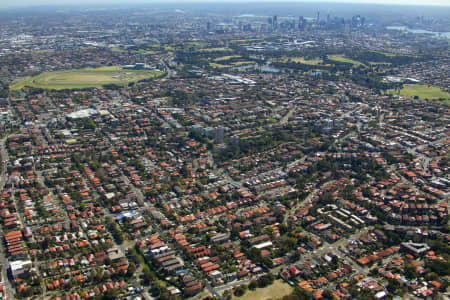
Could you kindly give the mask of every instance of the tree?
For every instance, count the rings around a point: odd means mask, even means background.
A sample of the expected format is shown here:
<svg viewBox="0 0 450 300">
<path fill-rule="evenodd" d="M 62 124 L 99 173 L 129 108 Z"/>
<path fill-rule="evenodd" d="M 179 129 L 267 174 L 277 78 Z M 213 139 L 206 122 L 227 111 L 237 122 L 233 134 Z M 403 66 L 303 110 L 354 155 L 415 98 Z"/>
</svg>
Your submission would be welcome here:
<svg viewBox="0 0 450 300">
<path fill-rule="evenodd" d="M 226 290 L 223 295 L 223 299 L 226 300 L 231 300 L 232 298 L 232 294 L 230 290 Z"/>
<path fill-rule="evenodd" d="M 119 295 L 119 291 L 116 289 L 110 289 L 103 293 L 99 299 L 106 300 L 112 300 L 117 299 L 118 295 Z"/>
<path fill-rule="evenodd" d="M 325 289 L 322 294 L 322 297 L 325 299 L 334 299 L 333 293 L 330 290 L 326 289 Z"/>
<path fill-rule="evenodd" d="M 408 264 L 409 265 L 404 266 L 404 270 L 405 276 L 409 279 L 413 279 L 417 278 L 418 273 L 417 275 L 416 267 L 413 266 Z"/>
<path fill-rule="evenodd" d="M 280 234 L 283 234 L 287 232 L 288 230 L 288 226 L 287 224 L 283 222 L 283 223 L 280 224 L 279 229 L 280 230 Z"/>
<path fill-rule="evenodd" d="M 136 267 L 135 263 L 131 262 L 130 263 L 128 267 L 127 274 L 130 277 L 132 277 L 136 271 Z"/>
<path fill-rule="evenodd" d="M 258 278 L 257 283 L 260 288 L 263 288 L 273 283 L 274 279 L 273 275 L 270 273 L 267 274 L 262 276 Z"/>
<path fill-rule="evenodd" d="M 248 288 L 251 290 L 255 290 L 258 286 L 258 284 L 256 280 L 253 280 L 249 283 Z"/>
<path fill-rule="evenodd" d="M 308 300 L 313 299 L 313 294 L 303 289 L 296 287 L 293 292 L 289 295 L 282 298 L 284 300 Z"/>
<path fill-rule="evenodd" d="M 242 285 L 238 287 L 234 290 L 234 295 L 237 297 L 243 296 L 245 293 L 247 289 L 247 285 Z"/>
<path fill-rule="evenodd" d="M 390 293 L 394 294 L 400 287 L 400 283 L 395 279 L 388 279 L 388 284 L 387 289 Z"/>
<path fill-rule="evenodd" d="M 443 277 L 449 275 L 450 275 L 450 261 L 432 261 L 431 263 L 427 263 L 427 266 L 431 268 L 432 271 L 436 273 L 440 276 Z"/>
<path fill-rule="evenodd" d="M 285 245 L 288 249 L 289 250 L 295 249 L 296 246 L 298 242 L 297 238 L 294 237 L 290 237 L 286 239 L 284 245 L 285 243 Z"/>
<path fill-rule="evenodd" d="M 267 228 L 264 228 L 263 232 L 271 237 L 273 237 L 273 228 L 269 226 L 265 227 Z"/>
</svg>

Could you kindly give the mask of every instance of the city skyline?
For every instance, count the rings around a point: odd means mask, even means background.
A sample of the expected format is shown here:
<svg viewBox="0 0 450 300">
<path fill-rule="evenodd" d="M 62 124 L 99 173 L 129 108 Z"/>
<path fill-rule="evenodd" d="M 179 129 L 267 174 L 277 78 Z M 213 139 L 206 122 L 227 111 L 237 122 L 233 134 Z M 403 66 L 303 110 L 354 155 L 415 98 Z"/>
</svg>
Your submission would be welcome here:
<svg viewBox="0 0 450 300">
<path fill-rule="evenodd" d="M 394 0 L 390 1 L 382 0 L 325 0 L 321 1 L 303 0 L 284 0 L 285 3 L 312 3 L 316 2 L 320 3 L 357 4 L 378 4 L 385 5 L 432 6 L 443 6 L 447 7 L 450 6 L 450 2 L 446 0 L 415 0 L 411 1 L 405 0 Z M 215 1 L 195 0 L 172 0 L 168 1 L 154 0 L 134 0 L 128 5 L 139 4 L 151 4 L 153 3 L 158 4 L 163 3 L 174 4 L 181 3 L 179 4 L 198 3 L 206 3 L 210 4 L 214 2 L 219 3 L 241 3 L 264 2 L 269 3 L 274 1 L 268 0 L 261 1 L 249 0 L 244 1 L 236 0 L 219 0 Z M 0 8 L 29 7 L 45 5 L 56 5 L 61 6 L 61 2 L 56 0 L 17 0 L 17 1 L 0 4 Z M 114 5 L 119 4 L 123 5 L 124 3 L 118 0 L 100 0 L 95 2 L 95 5 L 101 5 L 112 4 Z M 75 1 L 69 0 L 64 2 L 64 5 L 81 5 L 92 4 L 92 2 L 87 0 Z"/>
</svg>

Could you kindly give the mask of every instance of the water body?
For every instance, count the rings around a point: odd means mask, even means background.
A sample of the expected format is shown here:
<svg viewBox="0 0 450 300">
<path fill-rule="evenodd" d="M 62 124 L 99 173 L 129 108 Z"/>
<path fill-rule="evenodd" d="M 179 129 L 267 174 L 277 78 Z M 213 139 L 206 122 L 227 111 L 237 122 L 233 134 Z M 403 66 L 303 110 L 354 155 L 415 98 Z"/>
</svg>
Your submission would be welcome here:
<svg viewBox="0 0 450 300">
<path fill-rule="evenodd" d="M 418 29 L 409 29 L 408 27 L 404 26 L 387 26 L 386 28 L 390 30 L 397 30 L 414 33 L 419 34 L 428 34 L 432 35 L 436 37 L 444 37 L 450 39 L 450 32 L 435 32 L 426 30 Z"/>
<path fill-rule="evenodd" d="M 231 68 L 234 70 L 244 70 L 254 68 L 255 68 L 259 65 L 251 64 L 253 65 L 245 65 Z"/>
<path fill-rule="evenodd" d="M 263 66 L 265 67 L 261 67 L 260 70 L 263 72 L 268 72 L 277 73 L 282 71 L 280 69 L 268 66 Z"/>
</svg>

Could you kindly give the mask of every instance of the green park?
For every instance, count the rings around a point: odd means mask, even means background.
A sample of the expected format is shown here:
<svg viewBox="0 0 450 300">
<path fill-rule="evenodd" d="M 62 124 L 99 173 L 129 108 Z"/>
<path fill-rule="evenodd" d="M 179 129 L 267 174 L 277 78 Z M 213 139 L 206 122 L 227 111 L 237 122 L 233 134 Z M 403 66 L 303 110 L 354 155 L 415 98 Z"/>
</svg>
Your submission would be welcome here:
<svg viewBox="0 0 450 300">
<path fill-rule="evenodd" d="M 119 66 L 110 66 L 101 68 L 89 69 L 68 70 L 42 73 L 36 76 L 19 80 L 11 85 L 10 90 L 19 90 L 25 87 L 31 87 L 52 90 L 96 88 L 100 88 L 105 85 L 115 84 L 113 85 L 123 86 L 132 82 L 137 82 L 142 80 L 154 78 L 162 75 L 162 71 L 148 70 L 144 70 L 124 69 Z"/>
<path fill-rule="evenodd" d="M 450 104 L 450 93 L 441 90 L 439 87 L 420 84 L 407 84 L 409 85 L 404 85 L 399 94 L 404 97 L 413 98 L 417 96 L 419 99 L 426 100 L 424 99 L 433 100 L 438 100 L 443 99 L 444 103 Z M 397 94 L 399 92 L 394 90 L 389 90 L 389 93 L 393 94 Z"/>
</svg>

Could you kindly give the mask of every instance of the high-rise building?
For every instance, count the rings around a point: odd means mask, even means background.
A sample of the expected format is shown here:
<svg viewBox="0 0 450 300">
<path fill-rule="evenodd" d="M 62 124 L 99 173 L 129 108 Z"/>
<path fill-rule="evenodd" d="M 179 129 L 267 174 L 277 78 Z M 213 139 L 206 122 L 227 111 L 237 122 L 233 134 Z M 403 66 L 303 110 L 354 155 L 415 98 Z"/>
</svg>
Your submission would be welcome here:
<svg viewBox="0 0 450 300">
<path fill-rule="evenodd" d="M 222 144 L 224 140 L 224 128 L 221 126 L 217 126 L 215 132 L 215 143 L 218 144 Z"/>
<path fill-rule="evenodd" d="M 302 16 L 300 16 L 298 22 L 298 29 L 303 29 L 304 27 L 304 17 Z"/>
<path fill-rule="evenodd" d="M 272 23 L 273 21 L 273 29 L 277 29 L 278 27 L 277 15 L 274 15 L 273 18 Z"/>
</svg>

